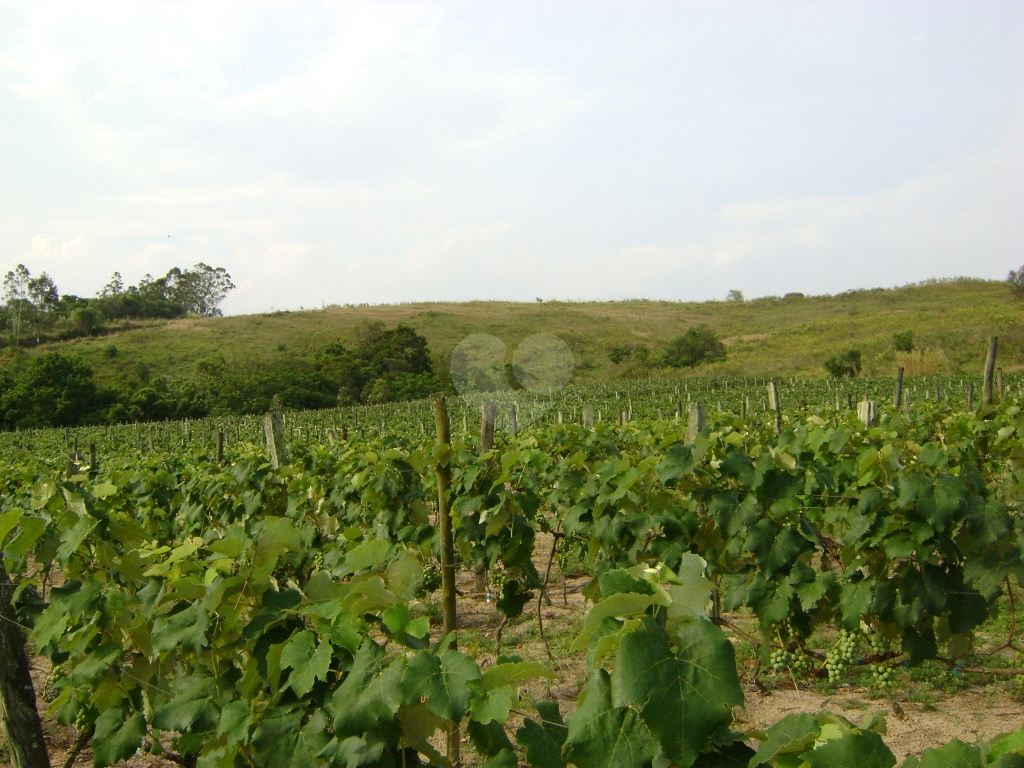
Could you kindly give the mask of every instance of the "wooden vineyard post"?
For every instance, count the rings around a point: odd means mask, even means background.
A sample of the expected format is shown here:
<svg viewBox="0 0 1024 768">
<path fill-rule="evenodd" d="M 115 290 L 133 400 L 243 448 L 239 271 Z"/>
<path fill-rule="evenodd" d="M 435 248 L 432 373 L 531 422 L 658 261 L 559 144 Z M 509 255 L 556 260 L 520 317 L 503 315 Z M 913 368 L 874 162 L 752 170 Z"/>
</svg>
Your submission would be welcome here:
<svg viewBox="0 0 1024 768">
<path fill-rule="evenodd" d="M 13 768 L 50 768 L 50 764 L 41 723 L 36 706 L 34 687 L 31 678 L 20 625 L 11 601 L 14 589 L 0 557 L 0 727 L 13 757 Z"/>
<path fill-rule="evenodd" d="M 509 425 L 510 431 L 513 437 L 518 436 L 517 406 L 516 403 L 511 403 L 509 413 Z"/>
<path fill-rule="evenodd" d="M 876 402 L 865 400 L 858 404 L 858 418 L 868 427 L 876 426 L 878 424 Z"/>
<path fill-rule="evenodd" d="M 448 492 L 450 484 L 450 427 L 446 399 L 444 393 L 434 393 L 430 398 L 435 420 L 439 458 L 436 467 L 438 498 L 437 526 L 440 530 L 440 553 L 442 585 L 442 635 L 447 637 L 456 631 L 456 602 L 454 548 L 451 518 L 449 513 Z M 458 726 L 453 723 L 447 726 L 447 755 L 450 765 L 455 766 L 460 762 L 460 739 Z M 457 639 L 453 634 L 450 647 L 457 648 Z"/>
<path fill-rule="evenodd" d="M 992 336 L 989 340 L 987 359 L 984 372 L 983 401 L 983 406 L 991 406 L 993 402 L 993 377 L 995 366 L 997 351 L 998 337 Z"/>
<path fill-rule="evenodd" d="M 496 405 L 492 403 L 483 403 L 481 410 L 482 417 L 481 430 L 481 453 L 489 451 L 493 446 L 495 430 L 496 412 Z"/>
<path fill-rule="evenodd" d="M 281 466 L 288 463 L 285 443 L 283 418 L 281 413 L 270 413 L 265 418 L 264 427 L 272 468 L 276 470 Z"/>
<path fill-rule="evenodd" d="M 974 388 L 972 383 L 968 383 L 966 388 L 967 410 L 969 411 L 973 410 L 974 392 Z"/>
<path fill-rule="evenodd" d="M 689 408 L 687 427 L 687 431 L 685 441 L 686 444 L 693 444 L 700 431 L 704 429 L 706 425 L 706 415 L 703 405 L 699 403 L 690 403 Z"/>
<path fill-rule="evenodd" d="M 92 473 L 98 470 L 98 464 L 96 444 L 94 442 L 90 442 L 89 447 L 89 468 Z"/>
<path fill-rule="evenodd" d="M 593 407 L 588 404 L 583 407 L 582 412 L 583 424 L 585 428 L 589 430 L 594 428 L 595 418 L 595 413 Z"/>
<path fill-rule="evenodd" d="M 782 427 L 781 406 L 776 383 L 774 379 L 768 384 L 769 406 L 773 411 L 775 415 L 776 429 L 777 433 L 781 433 Z"/>
<path fill-rule="evenodd" d="M 896 380 L 894 399 L 894 408 L 898 410 L 902 403 L 903 387 L 904 371 L 904 367 L 900 366 L 898 370 Z"/>
<path fill-rule="evenodd" d="M 1004 381 L 1003 370 L 1001 366 L 997 370 L 997 392 L 1001 401 L 1005 394 L 1005 390 Z"/>
<path fill-rule="evenodd" d="M 218 431 L 217 434 L 216 446 L 217 458 L 217 464 L 219 465 L 223 464 L 224 453 L 225 433 L 222 431 Z"/>
</svg>

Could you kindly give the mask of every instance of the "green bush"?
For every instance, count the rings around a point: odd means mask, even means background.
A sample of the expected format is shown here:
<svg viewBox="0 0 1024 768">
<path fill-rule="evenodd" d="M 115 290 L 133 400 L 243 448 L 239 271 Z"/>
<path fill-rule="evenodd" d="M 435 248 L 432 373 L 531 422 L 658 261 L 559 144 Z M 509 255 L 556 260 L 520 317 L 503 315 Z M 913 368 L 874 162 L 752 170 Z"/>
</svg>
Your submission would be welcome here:
<svg viewBox="0 0 1024 768">
<path fill-rule="evenodd" d="M 693 367 L 703 362 L 708 362 L 725 359 L 726 355 L 724 344 L 719 340 L 711 328 L 704 325 L 689 328 L 684 335 L 677 337 L 670 342 L 662 358 L 662 364 L 671 367 Z"/>
<path fill-rule="evenodd" d="M 893 334 L 893 349 L 898 352 L 910 352 L 914 351 L 915 347 L 913 336 L 913 331 L 906 331 Z"/>
<path fill-rule="evenodd" d="M 612 363 L 619 364 L 631 356 L 633 351 L 632 347 L 628 345 L 621 345 L 612 348 L 609 353 L 609 358 Z"/>
<path fill-rule="evenodd" d="M 853 377 L 857 376 L 861 372 L 862 357 L 860 351 L 855 348 L 847 351 L 837 356 L 832 357 L 826 360 L 823 364 L 830 376 L 834 378 Z"/>
</svg>

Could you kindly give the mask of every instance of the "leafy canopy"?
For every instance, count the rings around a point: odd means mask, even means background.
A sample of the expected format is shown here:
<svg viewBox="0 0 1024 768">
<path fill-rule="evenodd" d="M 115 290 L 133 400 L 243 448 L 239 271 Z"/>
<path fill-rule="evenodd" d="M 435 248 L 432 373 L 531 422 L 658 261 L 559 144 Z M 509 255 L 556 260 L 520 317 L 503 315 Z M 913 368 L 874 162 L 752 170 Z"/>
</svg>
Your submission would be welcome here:
<svg viewBox="0 0 1024 768">
<path fill-rule="evenodd" d="M 669 343 L 662 360 L 663 364 L 670 367 L 693 367 L 701 363 L 725 359 L 726 353 L 724 345 L 717 337 L 712 329 L 705 324 L 689 328 L 684 335 L 676 337 Z"/>
</svg>

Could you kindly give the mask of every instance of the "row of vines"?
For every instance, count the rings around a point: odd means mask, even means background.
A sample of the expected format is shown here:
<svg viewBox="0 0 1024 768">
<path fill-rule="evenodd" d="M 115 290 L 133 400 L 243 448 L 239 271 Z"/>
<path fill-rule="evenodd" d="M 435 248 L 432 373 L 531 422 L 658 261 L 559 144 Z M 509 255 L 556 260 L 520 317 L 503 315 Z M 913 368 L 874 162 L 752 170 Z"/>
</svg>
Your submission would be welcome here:
<svg viewBox="0 0 1024 768">
<path fill-rule="evenodd" d="M 1021 490 L 1024 474 L 1024 417 L 1012 394 L 995 407 L 968 410 L 940 396 L 916 402 L 910 412 L 883 409 L 879 426 L 865 427 L 842 403 L 788 408 L 781 430 L 757 409 L 712 410 L 707 427 L 688 444 L 685 419 L 658 418 L 582 425 L 543 419 L 482 453 L 468 430 L 441 447 L 419 430 L 345 440 L 332 428 L 290 443 L 290 462 L 273 470 L 259 441 L 239 433 L 220 462 L 209 446 L 176 440 L 168 449 L 105 455 L 98 466 L 68 466 L 66 455 L 9 444 L 0 475 L 0 537 L 4 568 L 14 581 L 18 615 L 35 650 L 51 661 L 52 714 L 90 738 L 96 766 L 108 766 L 144 748 L 189 766 L 405 766 L 445 764 L 436 736 L 456 726 L 465 729 L 484 766 L 892 766 L 882 722 L 870 718 L 858 725 L 828 714 L 790 716 L 765 732 L 735 733 L 729 726 L 743 695 L 724 621 L 708 605 L 751 612 L 760 622 L 764 661 L 806 675 L 842 676 L 851 665 L 870 664 L 883 682 L 894 665 L 936 664 L 970 669 L 977 652 L 974 633 L 990 616 L 1015 611 L 1011 593 L 1024 577 Z M 564 716 L 554 702 L 522 700 L 519 683 L 551 674 L 542 665 L 510 656 L 484 668 L 437 630 L 424 609 L 438 588 L 435 466 L 447 463 L 456 549 L 462 566 L 502 574 L 496 607 L 514 619 L 543 585 L 533 552 L 538 532 L 553 532 L 561 554 L 593 565 L 592 606 L 575 647 L 586 651 L 590 674 L 578 709 Z M 920 765 L 1024 765 L 1024 730 L 976 747 L 953 742 L 920 757 Z M 830 652 L 815 650 L 810 638 L 834 627 L 842 638 Z M 1004 647 L 1017 648 L 1013 622 Z"/>
</svg>

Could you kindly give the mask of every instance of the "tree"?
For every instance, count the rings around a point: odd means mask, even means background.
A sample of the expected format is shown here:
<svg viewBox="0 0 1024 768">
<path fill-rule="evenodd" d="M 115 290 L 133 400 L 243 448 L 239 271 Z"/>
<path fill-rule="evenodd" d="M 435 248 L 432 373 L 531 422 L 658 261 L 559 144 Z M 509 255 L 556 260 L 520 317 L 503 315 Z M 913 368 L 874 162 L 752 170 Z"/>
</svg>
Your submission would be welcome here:
<svg viewBox="0 0 1024 768">
<path fill-rule="evenodd" d="M 30 304 L 28 296 L 29 286 L 31 279 L 29 271 L 24 264 L 19 264 L 15 269 L 7 273 L 4 283 L 4 298 L 10 314 L 13 342 L 16 346 L 19 342 L 21 327 L 26 307 Z"/>
<path fill-rule="evenodd" d="M 1024 299 L 1024 265 L 1017 270 L 1010 270 L 1007 277 L 1007 282 L 1012 294 L 1019 299 Z"/>
<path fill-rule="evenodd" d="M 88 306 L 73 310 L 71 317 L 71 325 L 75 332 L 81 335 L 92 335 L 101 329 L 102 325 L 102 316 L 96 309 Z"/>
<path fill-rule="evenodd" d="M 4 392 L 1 400 L 5 421 L 10 425 L 26 427 L 70 426 L 82 424 L 88 419 L 97 404 L 97 388 L 93 378 L 93 370 L 83 361 L 54 352 L 34 358 L 17 376 L 11 387 Z"/>
<path fill-rule="evenodd" d="M 59 302 L 59 293 L 56 285 L 45 271 L 39 277 L 29 280 L 27 287 L 28 299 L 33 306 L 36 319 L 36 341 L 39 342 L 41 338 L 42 328 L 47 316 L 55 310 Z"/>
<path fill-rule="evenodd" d="M 201 262 L 190 270 L 183 271 L 177 268 L 171 269 L 163 279 L 167 292 L 167 297 L 173 302 L 180 305 L 188 312 L 204 317 L 221 316 L 218 306 L 230 291 L 236 287 L 231 281 L 230 276 L 223 267 L 214 268 Z"/>
<path fill-rule="evenodd" d="M 852 348 L 841 354 L 827 359 L 823 364 L 830 376 L 834 378 L 855 377 L 860 373 L 862 357 L 860 352 L 857 348 Z"/>
<path fill-rule="evenodd" d="M 726 355 L 724 344 L 719 340 L 711 328 L 706 325 L 701 325 L 689 328 L 686 333 L 670 341 L 662 359 L 663 365 L 673 367 L 693 367 L 703 362 L 709 362 L 724 359 Z"/>
<path fill-rule="evenodd" d="M 107 285 L 100 291 L 99 296 L 102 298 L 120 295 L 124 290 L 124 285 L 122 277 L 120 273 L 115 271 Z"/>
<path fill-rule="evenodd" d="M 234 287 L 226 270 L 199 263 L 188 271 L 175 267 L 162 277 L 155 278 L 147 273 L 136 286 L 125 286 L 120 274 L 115 272 L 110 281 L 100 292 L 95 302 L 106 318 L 110 319 L 127 317 L 146 318 L 171 318 L 190 313 L 205 317 L 221 315 L 218 305 Z"/>
<path fill-rule="evenodd" d="M 740 303 L 744 302 L 744 294 L 739 290 L 735 289 L 731 289 L 727 294 L 726 301 L 731 302 L 736 302 Z"/>
</svg>

